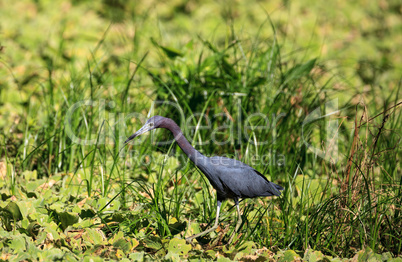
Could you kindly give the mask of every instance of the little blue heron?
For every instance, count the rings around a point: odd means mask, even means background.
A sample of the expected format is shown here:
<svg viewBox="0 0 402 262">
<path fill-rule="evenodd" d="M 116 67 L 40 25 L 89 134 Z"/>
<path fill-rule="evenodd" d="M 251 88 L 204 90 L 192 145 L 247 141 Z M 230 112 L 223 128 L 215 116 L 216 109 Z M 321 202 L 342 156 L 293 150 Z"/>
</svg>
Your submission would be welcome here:
<svg viewBox="0 0 402 262">
<path fill-rule="evenodd" d="M 166 128 L 172 132 L 176 141 L 179 146 L 189 158 L 204 174 L 217 192 L 217 209 L 215 222 L 213 227 L 202 232 L 191 236 L 185 239 L 189 242 L 193 239 L 204 235 L 215 230 L 218 226 L 220 209 L 222 201 L 230 198 L 234 200 L 237 209 L 238 219 L 235 230 L 228 242 L 231 243 L 235 234 L 238 230 L 242 222 L 239 206 L 239 198 L 251 198 L 263 196 L 280 196 L 282 187 L 269 181 L 265 176 L 251 167 L 237 160 L 219 156 L 209 157 L 204 156 L 192 146 L 184 136 L 178 125 L 171 119 L 159 116 L 155 116 L 147 120 L 144 126 L 126 140 L 125 143 L 144 133 L 157 128 Z"/>
</svg>

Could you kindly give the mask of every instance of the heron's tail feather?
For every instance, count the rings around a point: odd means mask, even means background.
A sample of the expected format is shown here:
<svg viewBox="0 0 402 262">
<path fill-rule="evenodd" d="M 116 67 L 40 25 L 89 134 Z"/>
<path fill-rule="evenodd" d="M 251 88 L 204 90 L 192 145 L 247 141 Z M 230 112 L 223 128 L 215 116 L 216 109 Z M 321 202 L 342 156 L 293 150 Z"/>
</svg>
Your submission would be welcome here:
<svg viewBox="0 0 402 262">
<path fill-rule="evenodd" d="M 272 182 L 269 182 L 270 187 L 271 185 L 271 190 L 270 190 L 272 194 L 276 196 L 280 196 L 281 194 L 280 190 L 283 190 L 284 188 Z"/>
<path fill-rule="evenodd" d="M 284 190 L 285 189 L 281 186 L 276 184 L 274 184 L 276 188 L 276 189 L 282 191 L 280 190 Z"/>
</svg>

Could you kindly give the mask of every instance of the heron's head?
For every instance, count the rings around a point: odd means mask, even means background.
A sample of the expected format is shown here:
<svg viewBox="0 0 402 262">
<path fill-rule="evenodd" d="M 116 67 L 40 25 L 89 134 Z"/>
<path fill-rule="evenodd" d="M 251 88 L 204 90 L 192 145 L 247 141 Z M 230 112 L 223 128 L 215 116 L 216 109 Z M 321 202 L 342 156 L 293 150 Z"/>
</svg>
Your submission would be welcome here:
<svg viewBox="0 0 402 262">
<path fill-rule="evenodd" d="M 148 119 L 144 125 L 135 133 L 128 138 L 125 142 L 125 144 L 129 142 L 129 141 L 142 134 L 157 128 L 161 127 L 161 125 L 165 122 L 166 118 L 157 115 Z"/>
</svg>

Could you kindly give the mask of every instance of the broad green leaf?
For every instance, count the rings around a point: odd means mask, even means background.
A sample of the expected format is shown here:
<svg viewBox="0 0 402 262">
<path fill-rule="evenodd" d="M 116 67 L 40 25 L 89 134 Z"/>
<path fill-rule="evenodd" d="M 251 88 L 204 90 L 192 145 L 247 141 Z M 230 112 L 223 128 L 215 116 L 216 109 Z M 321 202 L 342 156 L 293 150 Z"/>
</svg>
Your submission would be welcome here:
<svg viewBox="0 0 402 262">
<path fill-rule="evenodd" d="M 169 260 L 170 261 L 180 261 L 181 259 L 180 260 L 180 255 L 177 253 L 169 252 L 165 255 L 165 259 Z"/>
<path fill-rule="evenodd" d="M 14 221 L 17 221 L 22 220 L 23 217 L 19 207 L 15 202 L 10 202 L 5 208 L 5 210 L 9 212 Z"/>
<path fill-rule="evenodd" d="M 246 254 L 251 254 L 253 250 L 254 249 L 256 248 L 256 244 L 255 243 L 251 241 L 248 241 L 244 243 L 239 247 L 238 251 L 242 252 Z"/>
<path fill-rule="evenodd" d="M 22 174 L 26 181 L 35 180 L 37 179 L 37 170 L 29 171 L 31 170 L 27 170 L 22 173 Z"/>
<path fill-rule="evenodd" d="M 85 229 L 86 233 L 84 234 L 83 234 L 82 238 L 88 242 L 94 245 L 104 245 L 107 243 L 106 238 L 103 232 L 99 229 L 94 229 L 89 228 Z"/>
<path fill-rule="evenodd" d="M 63 250 L 56 248 L 51 248 L 53 249 L 44 250 L 44 251 L 40 253 L 39 257 L 41 261 L 62 261 L 60 260 L 66 261 L 64 260 L 65 256 L 65 252 L 63 252 Z"/>
<path fill-rule="evenodd" d="M 354 257 L 353 259 L 358 262 L 368 261 L 373 262 L 382 261 L 382 256 L 379 254 L 374 253 L 372 249 L 368 247 L 367 246 L 364 250 L 360 250 Z"/>
<path fill-rule="evenodd" d="M 26 250 L 26 241 L 24 235 L 18 235 L 13 237 L 9 246 L 13 251 L 14 253 L 18 253 L 23 252 Z"/>
<path fill-rule="evenodd" d="M 226 257 L 220 256 L 222 257 L 220 257 L 215 261 L 220 262 L 227 262 L 232 261 L 232 260 Z"/>
<path fill-rule="evenodd" d="M 160 238 L 154 237 L 149 237 L 144 240 L 144 245 L 149 248 L 151 249 L 158 250 L 162 248 L 163 247 L 161 242 Z"/>
<path fill-rule="evenodd" d="M 210 258 L 215 259 L 216 257 L 216 251 L 209 249 L 211 250 L 207 250 L 206 253 Z"/>
<path fill-rule="evenodd" d="M 36 213 L 36 210 L 34 205 L 36 204 L 36 200 L 32 199 L 27 199 L 23 201 L 19 201 L 18 204 L 19 207 L 23 217 L 26 217 L 31 214 Z"/>
<path fill-rule="evenodd" d="M 292 262 L 296 260 L 300 260 L 301 262 L 301 258 L 295 251 L 291 250 L 286 250 L 288 251 L 283 252 L 283 254 L 280 254 L 279 257 L 278 262 Z"/>
<path fill-rule="evenodd" d="M 173 238 L 169 243 L 168 252 L 171 253 L 176 253 L 182 255 L 186 255 L 191 249 L 191 245 L 186 243 L 186 240 L 182 239 Z"/>
<path fill-rule="evenodd" d="M 144 252 L 142 251 L 140 252 L 136 252 L 130 253 L 129 258 L 133 261 L 143 261 L 144 257 Z"/>
<path fill-rule="evenodd" d="M 201 229 L 199 223 L 193 222 L 192 222 L 186 233 L 186 236 L 190 236 L 201 232 Z"/>
<path fill-rule="evenodd" d="M 116 241 L 122 238 L 124 238 L 124 232 L 120 231 L 117 232 L 117 233 L 112 236 L 113 237 L 109 239 L 108 242 L 108 243 L 112 244 Z"/>
<path fill-rule="evenodd" d="M 60 221 L 61 221 L 62 228 L 65 229 L 69 226 L 70 226 L 78 222 L 79 221 L 79 217 L 78 214 L 70 212 L 60 212 L 62 213 L 58 213 Z"/>
<path fill-rule="evenodd" d="M 93 255 L 87 255 L 83 258 L 82 262 L 103 262 L 104 260 L 105 259 L 99 256 Z"/>
<path fill-rule="evenodd" d="M 113 243 L 113 245 L 114 247 L 120 249 L 124 252 L 127 252 L 131 250 L 131 243 L 126 240 L 127 239 L 121 238 L 117 240 Z"/>
<path fill-rule="evenodd" d="M 60 239 L 60 235 L 59 232 L 60 230 L 56 223 L 54 223 L 53 221 L 49 223 L 43 223 L 44 231 L 46 233 L 46 237 L 51 241 Z"/>
<path fill-rule="evenodd" d="M 309 249 L 305 252 L 303 260 L 305 261 L 312 262 L 322 261 L 325 257 L 322 253 L 323 252 L 318 251 L 314 251 L 314 250 Z"/>
<path fill-rule="evenodd" d="M 139 244 L 139 241 L 137 239 L 133 238 L 131 238 L 131 251 L 135 249 Z"/>
</svg>

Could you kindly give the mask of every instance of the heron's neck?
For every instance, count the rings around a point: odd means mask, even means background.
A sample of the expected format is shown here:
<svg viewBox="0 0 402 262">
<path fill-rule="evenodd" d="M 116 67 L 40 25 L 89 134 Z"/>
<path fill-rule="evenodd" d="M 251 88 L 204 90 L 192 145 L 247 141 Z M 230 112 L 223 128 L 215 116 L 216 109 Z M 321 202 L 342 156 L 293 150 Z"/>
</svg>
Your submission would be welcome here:
<svg viewBox="0 0 402 262">
<path fill-rule="evenodd" d="M 197 166 L 202 165 L 206 157 L 203 155 L 193 147 L 185 137 L 182 131 L 178 125 L 172 120 L 168 119 L 169 123 L 165 126 L 163 126 L 172 132 L 177 143 L 184 153 L 189 157 L 191 161 L 195 163 Z"/>
</svg>

